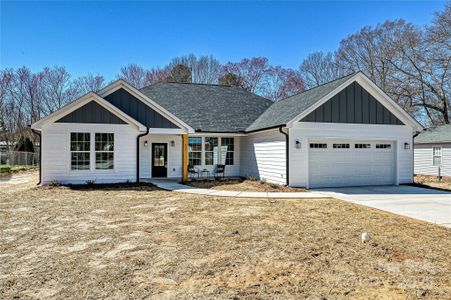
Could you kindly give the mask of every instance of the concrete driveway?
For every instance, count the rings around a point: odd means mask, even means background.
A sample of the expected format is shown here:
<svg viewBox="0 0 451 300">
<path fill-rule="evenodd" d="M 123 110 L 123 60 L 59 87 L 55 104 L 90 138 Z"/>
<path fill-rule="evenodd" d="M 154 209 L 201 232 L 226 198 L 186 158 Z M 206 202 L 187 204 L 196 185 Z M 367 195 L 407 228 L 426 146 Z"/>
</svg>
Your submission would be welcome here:
<svg viewBox="0 0 451 300">
<path fill-rule="evenodd" d="M 317 189 L 315 190 L 329 195 L 335 198 L 379 209 L 401 215 L 445 226 L 451 228 L 451 193 L 437 190 L 403 185 L 399 186 L 377 186 L 359 187 L 327 188 Z"/>
</svg>

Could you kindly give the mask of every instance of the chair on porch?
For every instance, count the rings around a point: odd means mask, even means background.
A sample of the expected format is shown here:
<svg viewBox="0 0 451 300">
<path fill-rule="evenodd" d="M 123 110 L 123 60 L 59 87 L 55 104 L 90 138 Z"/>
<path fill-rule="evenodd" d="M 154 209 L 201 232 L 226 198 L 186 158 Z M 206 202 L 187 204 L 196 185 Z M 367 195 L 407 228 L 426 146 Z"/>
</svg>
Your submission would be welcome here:
<svg viewBox="0 0 451 300">
<path fill-rule="evenodd" d="M 200 175 L 200 174 L 199 170 L 192 165 L 188 165 L 188 177 L 190 178 L 195 177 L 196 174 L 198 179 Z"/>
<path fill-rule="evenodd" d="M 217 179 L 222 177 L 223 179 L 225 176 L 225 165 L 216 165 L 216 167 L 214 173 L 214 177 Z"/>
</svg>

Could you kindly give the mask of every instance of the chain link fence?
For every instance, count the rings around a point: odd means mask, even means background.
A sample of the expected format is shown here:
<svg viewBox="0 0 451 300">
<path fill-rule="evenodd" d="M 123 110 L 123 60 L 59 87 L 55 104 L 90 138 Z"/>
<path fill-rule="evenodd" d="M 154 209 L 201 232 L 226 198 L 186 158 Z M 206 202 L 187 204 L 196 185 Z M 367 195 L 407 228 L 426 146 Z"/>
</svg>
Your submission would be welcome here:
<svg viewBox="0 0 451 300">
<path fill-rule="evenodd" d="M 3 170 L 8 170 L 9 172 L 9 167 L 26 167 L 37 166 L 39 163 L 39 153 L 35 152 L 26 152 L 12 151 L 8 151 L 4 152 L 0 151 L 0 172 Z"/>
</svg>

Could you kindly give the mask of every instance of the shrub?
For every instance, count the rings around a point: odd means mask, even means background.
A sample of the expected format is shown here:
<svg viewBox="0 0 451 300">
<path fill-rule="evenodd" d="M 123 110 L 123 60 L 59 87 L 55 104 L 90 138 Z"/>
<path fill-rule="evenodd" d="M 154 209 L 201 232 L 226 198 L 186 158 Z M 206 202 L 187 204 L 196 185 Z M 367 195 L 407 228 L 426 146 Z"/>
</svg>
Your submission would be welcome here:
<svg viewBox="0 0 451 300">
<path fill-rule="evenodd" d="M 9 165 L 0 165 L 0 173 L 9 173 L 11 172 L 11 168 L 13 168 Z"/>
</svg>

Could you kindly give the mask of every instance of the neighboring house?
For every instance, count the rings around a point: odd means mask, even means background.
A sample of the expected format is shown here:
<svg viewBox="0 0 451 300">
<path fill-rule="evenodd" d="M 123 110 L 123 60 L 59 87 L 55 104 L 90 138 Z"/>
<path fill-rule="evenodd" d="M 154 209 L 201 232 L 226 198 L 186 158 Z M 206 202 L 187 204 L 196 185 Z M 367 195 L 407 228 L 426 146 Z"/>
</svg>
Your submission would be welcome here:
<svg viewBox="0 0 451 300">
<path fill-rule="evenodd" d="M 414 157 L 414 173 L 418 174 L 438 176 L 440 170 L 441 176 L 451 176 L 451 124 L 430 128 L 421 133 L 415 138 Z"/>
<path fill-rule="evenodd" d="M 251 176 L 271 182 L 293 186 L 316 187 L 397 184 L 411 183 L 413 179 L 413 135 L 423 129 L 420 124 L 402 109 L 362 73 L 355 73 L 274 103 L 237 87 L 214 85 L 174 83 L 158 83 L 138 90 L 121 80 L 112 83 L 97 94 L 92 92 L 32 125 L 33 130 L 42 135 L 42 183 L 56 182 L 69 183 L 132 181 L 160 177 L 187 179 L 188 164 L 212 172 L 217 164 L 226 164 L 226 176 Z"/>
</svg>

